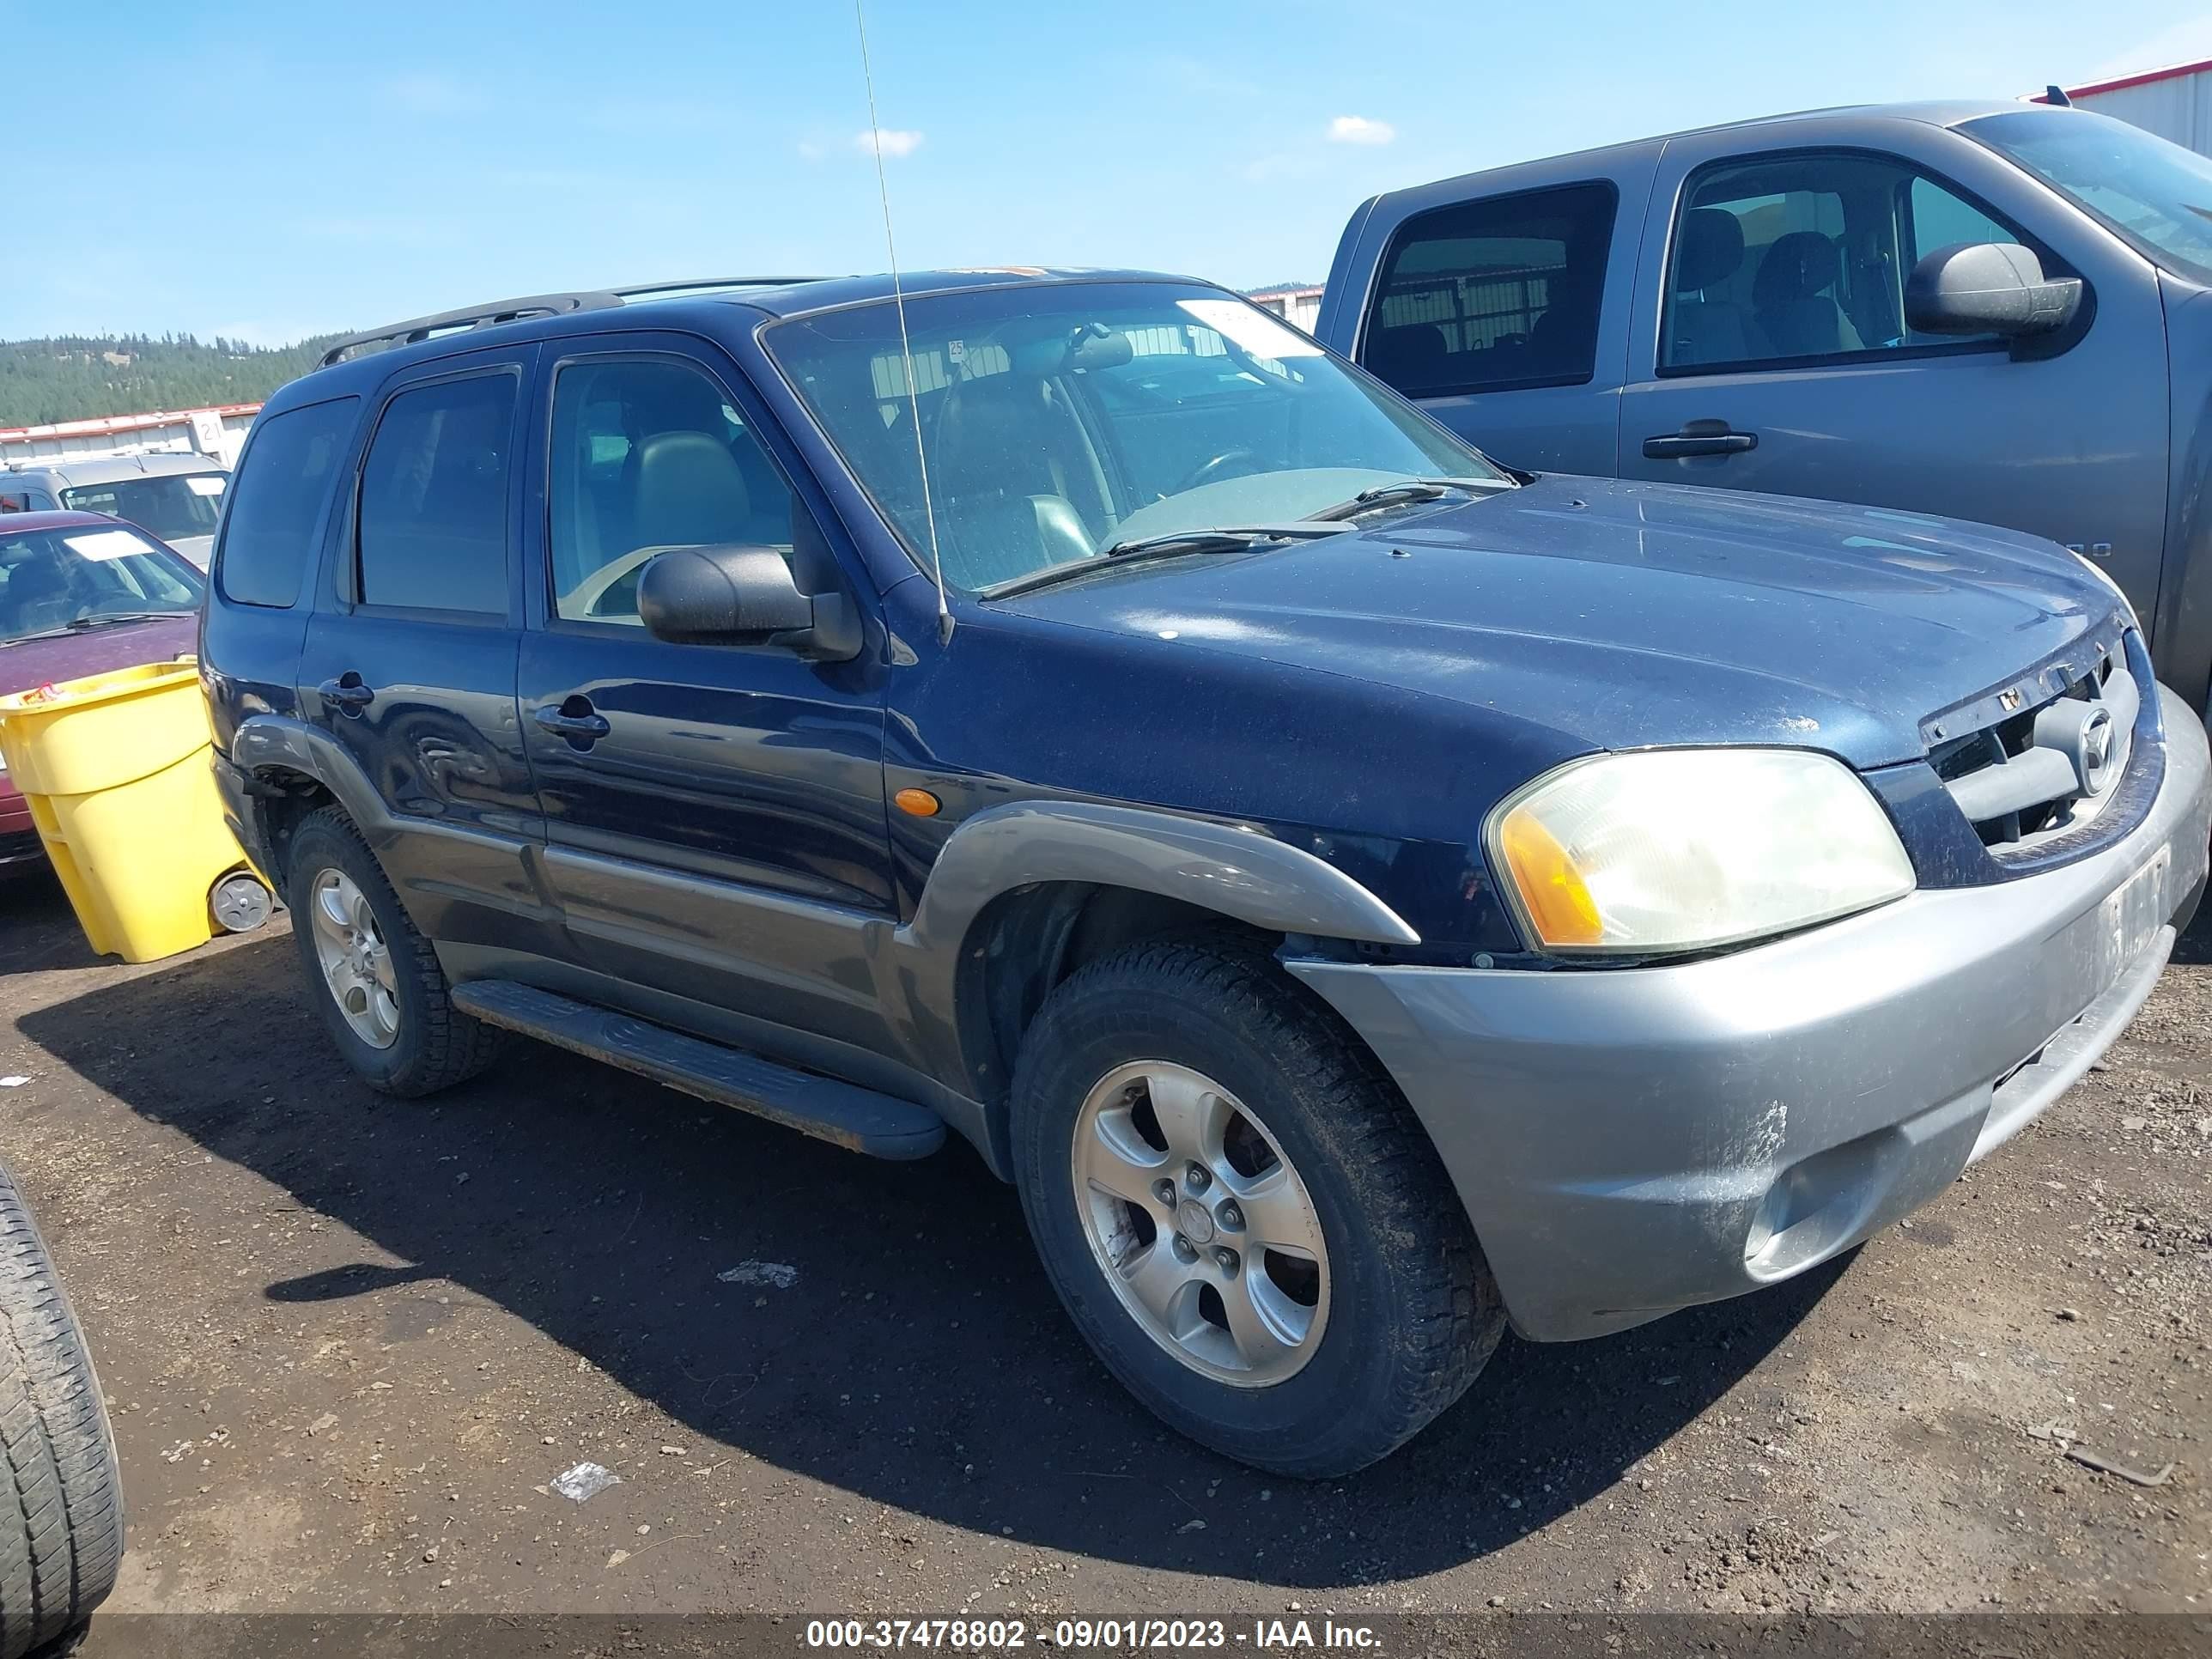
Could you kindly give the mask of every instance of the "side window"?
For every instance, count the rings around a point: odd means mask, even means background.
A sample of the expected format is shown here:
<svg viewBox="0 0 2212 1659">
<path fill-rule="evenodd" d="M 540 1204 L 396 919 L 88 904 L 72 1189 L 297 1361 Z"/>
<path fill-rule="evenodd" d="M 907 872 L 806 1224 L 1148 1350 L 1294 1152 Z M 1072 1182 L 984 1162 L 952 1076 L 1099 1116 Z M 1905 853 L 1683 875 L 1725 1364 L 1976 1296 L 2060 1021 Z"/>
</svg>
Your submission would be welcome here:
<svg viewBox="0 0 2212 1659">
<path fill-rule="evenodd" d="M 1585 382 L 1592 378 L 1601 303 L 1618 197 L 1611 184 L 1594 182 L 1461 204 L 1418 216 L 1400 228 L 1386 254 L 1364 331 L 1360 361 L 1371 372 L 1407 396 L 1424 396 Z"/>
<path fill-rule="evenodd" d="M 0 514 L 24 513 L 32 510 L 30 497 L 27 490 L 0 488 Z"/>
<path fill-rule="evenodd" d="M 663 359 L 612 359 L 568 363 L 558 370 L 553 391 L 549 465 L 548 539 L 556 614 L 564 619 L 638 624 L 637 587 L 640 571 L 656 550 L 674 546 L 742 543 L 771 547 L 793 556 L 794 499 L 753 433 L 716 383 L 694 367 Z"/>
<path fill-rule="evenodd" d="M 363 465 L 357 523 L 358 595 L 362 604 L 504 616 L 510 602 L 507 553 L 508 481 L 518 376 L 501 370 L 400 392 L 385 408 Z"/>
<path fill-rule="evenodd" d="M 236 603 L 287 609 L 297 602 L 305 572 L 314 563 L 319 549 L 313 539 L 335 473 L 359 412 L 359 398 L 349 397 L 295 409 L 257 422 L 233 486 L 215 564 L 216 585 L 226 598 Z"/>
<path fill-rule="evenodd" d="M 1677 372 L 1767 362 L 1799 362 L 1958 343 L 1960 337 L 1923 335 L 1904 323 L 1905 281 L 1921 254 L 1955 243 L 2019 240 L 1990 216 L 1898 158 L 1863 155 L 1805 153 L 1717 166 L 1694 175 L 1684 191 L 1671 252 L 1659 368 Z"/>
</svg>

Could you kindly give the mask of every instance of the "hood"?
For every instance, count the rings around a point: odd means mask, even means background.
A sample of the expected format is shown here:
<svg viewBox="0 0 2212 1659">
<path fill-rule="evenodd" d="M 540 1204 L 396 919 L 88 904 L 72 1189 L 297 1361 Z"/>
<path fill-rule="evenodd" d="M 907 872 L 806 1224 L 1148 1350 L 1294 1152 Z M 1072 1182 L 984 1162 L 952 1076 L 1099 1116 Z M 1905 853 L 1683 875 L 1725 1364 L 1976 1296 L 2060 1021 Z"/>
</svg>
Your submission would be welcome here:
<svg viewBox="0 0 2212 1659">
<path fill-rule="evenodd" d="M 998 601 L 1007 611 L 1058 623 L 1172 641 L 1454 699 L 1592 750 L 1692 744 L 1779 744 L 1826 750 L 1863 769 L 1922 757 L 1923 720 L 2017 680 L 2108 630 L 2117 601 L 2097 578 L 2057 545 L 2006 531 L 1906 512 L 1677 486 L 1547 476 L 1517 491 L 1395 515 L 1358 532 L 1285 546 L 1145 565 Z"/>
<path fill-rule="evenodd" d="M 0 695 L 14 694 L 55 683 L 144 664 L 173 659 L 194 653 L 198 616 L 196 611 L 156 620 L 115 624 L 65 636 L 26 640 L 0 646 Z"/>
</svg>

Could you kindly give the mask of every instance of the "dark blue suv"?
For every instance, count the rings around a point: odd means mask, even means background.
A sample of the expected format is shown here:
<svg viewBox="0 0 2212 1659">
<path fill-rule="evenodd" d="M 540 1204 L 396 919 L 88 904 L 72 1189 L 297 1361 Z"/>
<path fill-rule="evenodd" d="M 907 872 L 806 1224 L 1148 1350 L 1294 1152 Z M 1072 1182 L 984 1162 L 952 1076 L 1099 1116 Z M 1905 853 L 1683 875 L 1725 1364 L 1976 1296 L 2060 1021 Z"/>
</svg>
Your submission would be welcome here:
<svg viewBox="0 0 2212 1659">
<path fill-rule="evenodd" d="M 2085 562 L 2035 538 L 1893 510 L 1504 471 L 1314 341 L 1217 288 L 1178 278 L 1029 270 L 842 280 L 549 296 L 419 320 L 349 342 L 266 405 L 224 509 L 202 641 L 222 784 L 240 836 L 288 898 L 310 988 L 335 1041 L 376 1087 L 420 1095 L 471 1076 L 517 1030 L 883 1157 L 920 1156 L 954 1132 L 1016 1186 L 1052 1280 L 1104 1363 L 1169 1423 L 1240 1458 L 1297 1474 L 1349 1471 L 1398 1445 L 1466 1389 L 1507 1324 L 1539 1340 L 1594 1336 L 1803 1272 L 1933 1196 L 2078 1078 L 2145 999 L 2206 878 L 2208 757 L 2201 723 L 2154 683 L 2127 601 Z"/>
</svg>

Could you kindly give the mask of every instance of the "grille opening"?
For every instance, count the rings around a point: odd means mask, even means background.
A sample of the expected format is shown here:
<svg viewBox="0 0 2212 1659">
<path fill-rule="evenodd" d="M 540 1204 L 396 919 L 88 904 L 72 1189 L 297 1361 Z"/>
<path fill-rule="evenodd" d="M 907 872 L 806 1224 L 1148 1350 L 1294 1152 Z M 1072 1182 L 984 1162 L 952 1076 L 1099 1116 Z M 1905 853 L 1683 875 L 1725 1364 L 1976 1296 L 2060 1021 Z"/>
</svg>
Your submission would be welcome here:
<svg viewBox="0 0 2212 1659">
<path fill-rule="evenodd" d="M 2140 705 L 2140 690 L 2124 654 L 2124 638 L 2088 671 L 2033 704 L 2007 711 L 1984 726 L 1930 744 L 1929 763 L 1984 845 L 1996 857 L 2018 856 L 2082 830 L 2100 816 L 2130 759 L 2132 731 Z"/>
</svg>

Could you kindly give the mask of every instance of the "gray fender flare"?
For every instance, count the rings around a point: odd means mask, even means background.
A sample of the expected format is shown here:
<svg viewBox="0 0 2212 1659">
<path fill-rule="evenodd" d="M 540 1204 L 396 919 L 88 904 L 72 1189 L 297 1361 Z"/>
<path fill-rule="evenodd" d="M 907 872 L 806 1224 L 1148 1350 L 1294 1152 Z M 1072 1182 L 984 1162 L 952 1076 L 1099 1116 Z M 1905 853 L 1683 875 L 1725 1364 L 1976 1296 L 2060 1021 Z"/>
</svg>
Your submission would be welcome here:
<svg viewBox="0 0 2212 1659">
<path fill-rule="evenodd" d="M 284 715 L 252 715 L 240 723 L 233 736 L 228 759 L 248 777 L 270 769 L 292 771 L 313 779 L 326 787 L 374 846 L 393 829 L 392 816 L 357 760 L 331 736 L 302 721 Z"/>
<path fill-rule="evenodd" d="M 1418 945 L 1420 937 L 1395 910 L 1358 881 L 1317 857 L 1252 828 L 1185 817 L 1164 811 L 1074 802 L 1023 802 L 992 808 L 959 825 L 933 865 L 913 918 L 894 935 L 913 1042 L 935 1074 L 966 1094 L 980 1093 L 959 1042 L 957 1004 L 960 954 L 971 926 L 994 900 L 1022 887 L 1044 882 L 1073 882 L 1128 889 L 1177 899 L 1269 931 L 1398 945 Z"/>
</svg>

